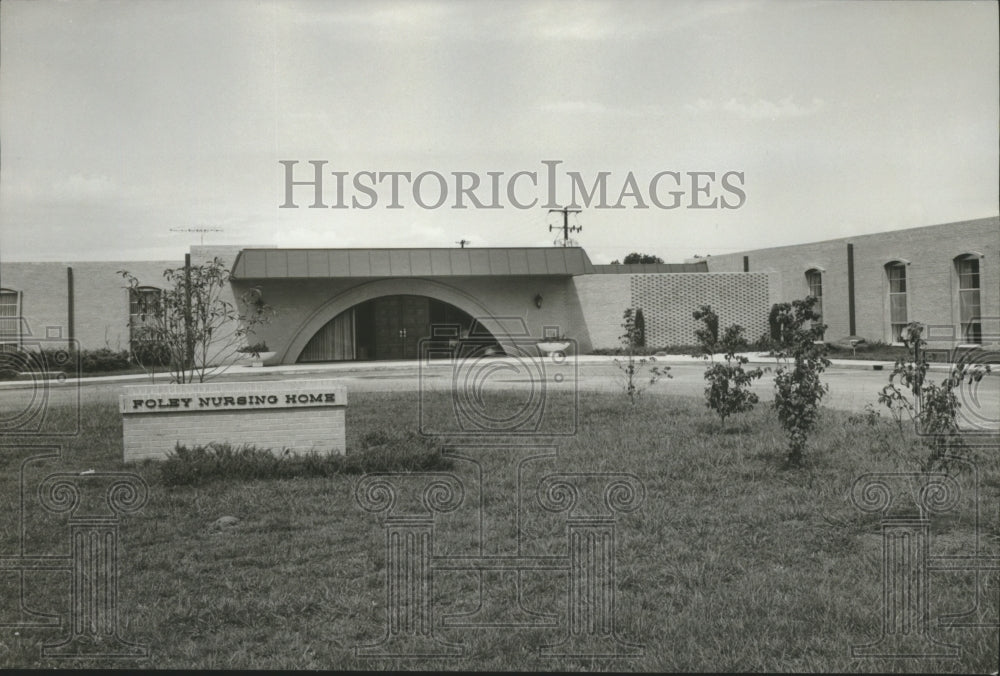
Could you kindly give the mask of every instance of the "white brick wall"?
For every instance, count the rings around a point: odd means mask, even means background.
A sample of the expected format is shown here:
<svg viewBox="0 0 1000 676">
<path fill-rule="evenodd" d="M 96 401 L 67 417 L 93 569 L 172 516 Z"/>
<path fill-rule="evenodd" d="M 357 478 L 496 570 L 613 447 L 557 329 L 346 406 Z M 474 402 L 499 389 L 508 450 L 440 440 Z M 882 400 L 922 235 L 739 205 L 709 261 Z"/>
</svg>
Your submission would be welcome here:
<svg viewBox="0 0 1000 676">
<path fill-rule="evenodd" d="M 236 446 L 251 445 L 278 453 L 287 448 L 294 452 L 345 453 L 346 440 L 345 431 L 346 392 L 341 381 L 334 379 L 317 380 L 213 383 L 207 384 L 125 386 L 119 400 L 123 419 L 124 461 L 131 462 L 146 459 L 162 459 L 179 444 L 190 447 L 215 442 Z M 217 408 L 209 406 L 197 408 L 197 400 L 201 398 L 238 397 L 260 397 L 273 402 L 241 408 L 238 402 Z M 322 401 L 286 404 L 286 395 L 324 395 Z M 172 407 L 158 405 L 185 398 L 192 400 L 186 409 L 182 402 Z M 329 393 L 334 393 L 333 401 L 327 401 Z"/>
<path fill-rule="evenodd" d="M 700 325 L 693 319 L 693 312 L 704 304 L 710 304 L 719 317 L 720 331 L 733 324 L 740 324 L 745 330 L 745 336 L 750 342 L 758 339 L 768 331 L 769 294 L 768 275 L 764 273 L 668 273 L 631 275 L 632 306 L 643 310 L 647 346 L 697 345 L 694 331 Z"/>
</svg>

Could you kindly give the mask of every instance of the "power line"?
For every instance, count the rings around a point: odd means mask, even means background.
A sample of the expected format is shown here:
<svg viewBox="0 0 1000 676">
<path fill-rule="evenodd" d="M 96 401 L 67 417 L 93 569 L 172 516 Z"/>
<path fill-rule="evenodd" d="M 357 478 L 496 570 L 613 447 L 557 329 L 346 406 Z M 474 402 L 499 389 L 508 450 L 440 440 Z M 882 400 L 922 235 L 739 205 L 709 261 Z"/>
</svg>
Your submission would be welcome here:
<svg viewBox="0 0 1000 676">
<path fill-rule="evenodd" d="M 203 227 L 205 228 L 171 228 L 170 231 L 173 232 L 200 233 L 200 244 L 204 245 L 204 233 L 209 232 L 223 232 L 225 229 L 219 228 Z"/>
<path fill-rule="evenodd" d="M 549 225 L 549 231 L 558 230 L 563 230 L 563 237 L 561 246 L 569 246 L 576 245 L 576 242 L 569 238 L 569 232 L 582 232 L 582 226 L 568 226 L 568 217 L 570 213 L 579 214 L 583 210 L 577 209 L 561 208 L 563 209 L 548 209 L 549 213 L 563 213 L 563 226 L 557 226 Z M 558 238 L 553 244 L 560 245 Z"/>
</svg>

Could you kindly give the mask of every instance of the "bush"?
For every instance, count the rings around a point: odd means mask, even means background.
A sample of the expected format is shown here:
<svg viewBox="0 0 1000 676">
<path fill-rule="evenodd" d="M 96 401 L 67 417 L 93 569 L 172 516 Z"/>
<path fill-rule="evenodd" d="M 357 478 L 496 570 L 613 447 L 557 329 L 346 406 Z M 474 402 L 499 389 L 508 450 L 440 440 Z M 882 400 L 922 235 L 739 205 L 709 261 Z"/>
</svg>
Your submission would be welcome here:
<svg viewBox="0 0 1000 676">
<path fill-rule="evenodd" d="M 693 313 L 694 319 L 703 322 L 703 327 L 696 330 L 695 334 L 699 341 L 703 357 L 712 361 L 703 375 L 709 384 L 705 391 L 706 405 L 718 414 L 724 426 L 727 417 L 752 410 L 759 400 L 758 396 L 750 390 L 752 383 L 764 374 L 760 368 L 747 371 L 743 368 L 750 360 L 744 356 L 737 356 L 737 352 L 745 350 L 748 346 L 742 326 L 734 325 L 726 328 L 720 341 L 718 333 L 719 319 L 709 305 L 703 305 Z M 714 352 L 720 348 L 725 354 L 725 363 L 714 362 Z"/>
<path fill-rule="evenodd" d="M 128 352 L 124 351 L 115 352 L 107 348 L 96 350 L 84 350 L 79 354 L 81 372 L 88 373 L 105 372 L 130 369 L 131 365 Z"/>
<path fill-rule="evenodd" d="M 821 374 L 830 363 L 826 356 L 826 344 L 818 341 L 826 329 L 814 307 L 817 302 L 817 297 L 809 296 L 804 299 L 774 305 L 769 316 L 773 340 L 779 357 L 793 359 L 793 366 L 783 365 L 776 369 L 774 404 L 779 420 L 789 437 L 788 463 L 792 465 L 801 464 L 809 435 L 816 425 L 819 415 L 819 403 L 829 388 L 820 379 Z"/>
<path fill-rule="evenodd" d="M 642 348 L 646 347 L 645 321 L 643 312 L 641 308 L 635 310 L 634 325 L 634 347 Z"/>
<path fill-rule="evenodd" d="M 211 444 L 190 448 L 179 445 L 159 466 L 160 481 L 166 486 L 200 485 L 214 481 L 244 481 L 306 477 L 327 477 L 344 474 L 360 474 L 383 471 L 440 471 L 452 469 L 452 462 L 442 454 L 441 448 L 425 437 L 409 432 L 404 435 L 391 437 L 382 433 L 377 439 L 380 443 L 344 455 L 311 453 L 297 454 L 287 450 L 280 454 L 253 446 L 234 447 L 228 444 Z"/>
<path fill-rule="evenodd" d="M 103 348 L 95 350 L 71 350 L 56 348 L 42 348 L 42 359 L 38 361 L 48 371 L 62 371 L 70 375 L 77 370 L 77 364 L 81 373 L 100 373 L 114 371 L 126 370 L 132 367 L 128 351 L 114 351 L 108 348 Z"/>
<path fill-rule="evenodd" d="M 897 359 L 888 384 L 881 391 L 877 401 L 887 407 L 902 433 L 902 416 L 906 414 L 922 433 L 921 442 L 931 451 L 921 467 L 927 472 L 947 465 L 948 457 L 966 448 L 957 419 L 961 405 L 954 391 L 966 382 L 970 384 L 980 381 L 992 368 L 988 365 L 959 363 L 952 366 L 947 377 L 938 384 L 927 382 L 928 361 L 925 349 L 926 341 L 922 338 L 923 324 L 912 322 L 905 327 L 903 341 L 908 353 L 906 358 Z M 910 391 L 910 396 L 904 392 L 904 388 Z M 896 384 L 897 377 L 902 388 Z"/>
</svg>

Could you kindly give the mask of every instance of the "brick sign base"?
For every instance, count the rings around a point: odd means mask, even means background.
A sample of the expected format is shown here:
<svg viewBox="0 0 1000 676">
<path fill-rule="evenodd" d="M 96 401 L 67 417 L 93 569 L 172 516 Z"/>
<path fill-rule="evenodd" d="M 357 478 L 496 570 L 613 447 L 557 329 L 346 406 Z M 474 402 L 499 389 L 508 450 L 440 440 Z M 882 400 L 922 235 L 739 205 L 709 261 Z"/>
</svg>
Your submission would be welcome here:
<svg viewBox="0 0 1000 676">
<path fill-rule="evenodd" d="M 338 379 L 256 382 L 236 382 L 203 384 L 126 386 L 119 398 L 123 423 L 124 461 L 131 462 L 147 459 L 162 459 L 179 444 L 190 447 L 212 443 L 227 443 L 235 447 L 250 445 L 280 453 L 287 449 L 299 453 L 316 452 L 326 454 L 345 454 L 345 414 L 347 402 L 346 390 Z"/>
</svg>

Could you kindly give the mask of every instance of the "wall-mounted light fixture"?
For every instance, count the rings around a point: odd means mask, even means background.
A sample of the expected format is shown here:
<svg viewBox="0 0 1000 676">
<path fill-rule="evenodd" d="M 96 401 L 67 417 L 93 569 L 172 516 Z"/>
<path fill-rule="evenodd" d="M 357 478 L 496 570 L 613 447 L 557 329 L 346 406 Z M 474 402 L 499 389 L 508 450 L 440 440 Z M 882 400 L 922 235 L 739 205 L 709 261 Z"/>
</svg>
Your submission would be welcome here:
<svg viewBox="0 0 1000 676">
<path fill-rule="evenodd" d="M 542 306 L 542 297 L 539 293 L 534 296 L 534 303 L 537 308 L 541 308 Z"/>
</svg>

